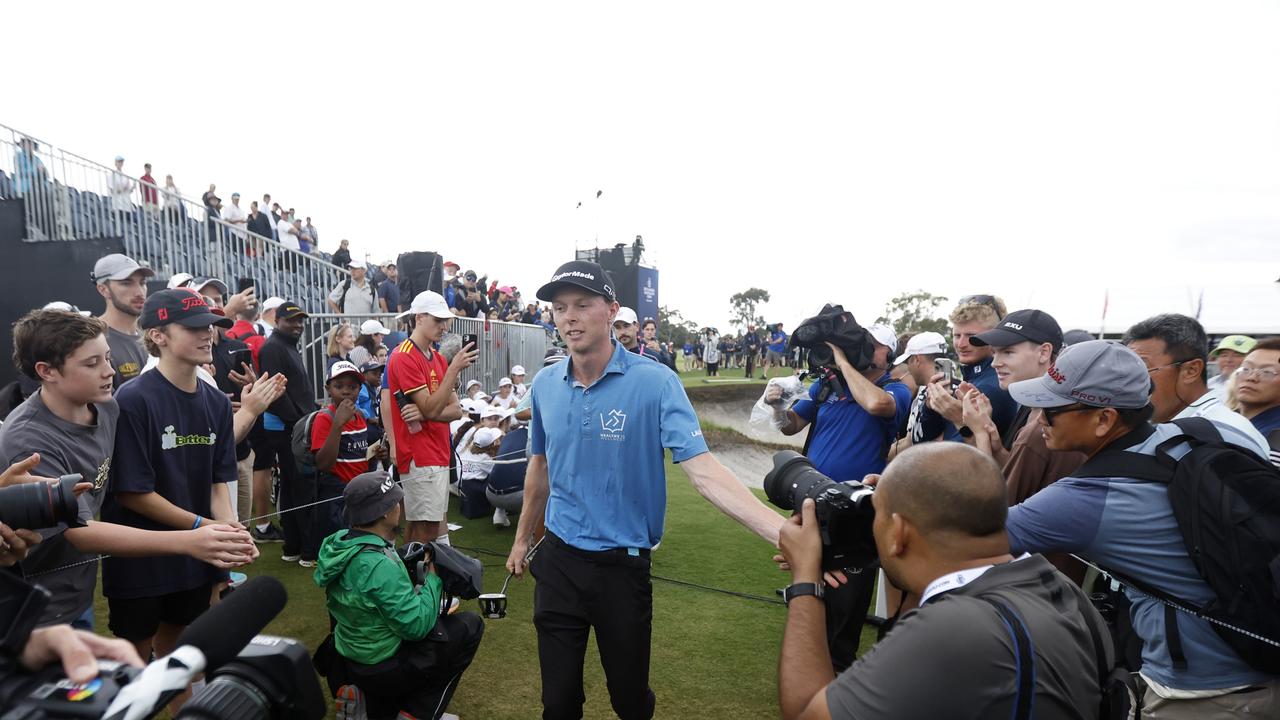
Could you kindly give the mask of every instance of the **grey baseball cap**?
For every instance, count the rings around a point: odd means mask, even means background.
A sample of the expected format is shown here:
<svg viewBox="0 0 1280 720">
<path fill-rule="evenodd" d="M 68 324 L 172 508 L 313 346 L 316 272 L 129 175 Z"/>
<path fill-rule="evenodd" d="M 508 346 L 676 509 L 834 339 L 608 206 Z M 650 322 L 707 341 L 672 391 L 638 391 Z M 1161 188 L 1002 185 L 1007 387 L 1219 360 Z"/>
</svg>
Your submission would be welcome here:
<svg viewBox="0 0 1280 720">
<path fill-rule="evenodd" d="M 1061 407 L 1078 403 L 1094 407 L 1109 407 L 1119 409 L 1137 409 L 1148 405 L 1151 388 L 1150 376 L 1145 365 L 1136 353 L 1116 341 L 1092 340 L 1070 346 L 1061 352 L 1056 361 L 1042 377 L 1012 383 L 1008 389 L 1014 400 L 1027 407 L 1040 408 Z"/>
<path fill-rule="evenodd" d="M 368 525 L 387 513 L 403 499 L 404 494 L 400 486 L 384 471 L 363 473 L 349 481 L 343 492 L 345 511 L 348 521 L 353 525 Z"/>
<path fill-rule="evenodd" d="M 95 284 L 110 280 L 126 280 L 136 272 L 141 271 L 148 277 L 156 275 L 154 271 L 141 265 L 133 259 L 123 254 L 113 253 L 100 258 L 95 264 L 91 278 Z"/>
</svg>

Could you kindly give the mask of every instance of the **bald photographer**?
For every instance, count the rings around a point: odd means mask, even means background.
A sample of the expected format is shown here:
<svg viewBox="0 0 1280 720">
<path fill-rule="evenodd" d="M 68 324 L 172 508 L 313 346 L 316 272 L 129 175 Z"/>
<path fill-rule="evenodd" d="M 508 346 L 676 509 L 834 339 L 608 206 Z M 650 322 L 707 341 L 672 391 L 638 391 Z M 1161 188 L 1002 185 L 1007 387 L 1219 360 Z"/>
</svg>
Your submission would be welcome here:
<svg viewBox="0 0 1280 720">
<path fill-rule="evenodd" d="M 788 615 L 779 665 L 779 699 L 783 718 L 978 718 L 997 717 L 1098 718 L 1100 702 L 1099 664 L 1110 667 L 1112 654 L 1106 626 L 1085 595 L 1039 555 L 1011 556 L 1004 526 L 1007 513 L 1004 482 L 995 461 L 966 445 L 947 443 L 913 447 L 893 460 L 880 478 L 871 499 L 875 517 L 870 526 L 883 569 L 892 583 L 921 596 L 920 607 L 905 614 L 878 644 L 837 677 L 828 661 L 822 591 L 823 543 L 814 501 L 809 498 L 781 530 L 780 549 L 795 582 L 788 590 Z"/>
</svg>

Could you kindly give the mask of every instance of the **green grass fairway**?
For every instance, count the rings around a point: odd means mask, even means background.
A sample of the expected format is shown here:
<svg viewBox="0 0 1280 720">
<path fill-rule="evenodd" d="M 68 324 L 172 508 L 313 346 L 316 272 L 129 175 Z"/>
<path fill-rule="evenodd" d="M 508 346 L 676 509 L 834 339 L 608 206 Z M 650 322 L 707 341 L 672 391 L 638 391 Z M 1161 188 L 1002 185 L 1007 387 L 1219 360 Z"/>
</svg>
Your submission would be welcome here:
<svg viewBox="0 0 1280 720">
<path fill-rule="evenodd" d="M 745 381 L 745 368 L 720 369 L 716 377 L 708 378 L 705 369 L 682 371 L 677 373 L 685 386 L 707 386 L 745 384 L 763 384 L 767 381 L 761 378 L 761 368 L 757 366 L 749 383 Z M 790 368 L 781 368 L 775 367 L 770 369 L 768 377 L 780 377 L 793 374 L 794 370 Z M 683 367 L 680 360 L 677 360 L 677 367 Z M 731 383 L 730 380 L 743 382 Z"/>
<path fill-rule="evenodd" d="M 656 717 L 776 718 L 776 664 L 786 612 L 774 591 L 789 581 L 771 560 L 773 549 L 697 495 L 682 471 L 668 463 L 668 509 L 665 538 L 653 557 L 654 597 L 651 684 L 658 698 Z M 531 621 L 533 579 L 511 582 L 507 619 L 486 621 L 486 636 L 449 709 L 465 720 L 525 719 L 540 717 L 540 689 L 535 632 Z M 278 577 L 288 589 L 290 602 L 266 632 L 300 639 L 312 650 L 329 629 L 322 591 L 313 584 L 310 571 L 279 561 L 280 544 L 262 545 L 263 557 L 247 570 L 249 575 L 268 574 Z M 451 541 L 481 558 L 485 565 L 485 588 L 496 592 L 505 576 L 503 566 L 515 529 L 492 526 L 491 519 L 461 520 L 455 498 L 451 518 L 465 527 L 451 534 Z M 594 642 L 590 643 L 585 663 L 587 719 L 613 717 Z M 750 599 L 666 582 L 657 578 L 680 580 L 764 598 Z M 99 632 L 106 633 L 106 603 L 99 597 L 97 619 Z M 863 637 L 864 649 L 875 636 L 868 630 Z M 478 610 L 474 601 L 464 604 L 465 609 Z"/>
</svg>

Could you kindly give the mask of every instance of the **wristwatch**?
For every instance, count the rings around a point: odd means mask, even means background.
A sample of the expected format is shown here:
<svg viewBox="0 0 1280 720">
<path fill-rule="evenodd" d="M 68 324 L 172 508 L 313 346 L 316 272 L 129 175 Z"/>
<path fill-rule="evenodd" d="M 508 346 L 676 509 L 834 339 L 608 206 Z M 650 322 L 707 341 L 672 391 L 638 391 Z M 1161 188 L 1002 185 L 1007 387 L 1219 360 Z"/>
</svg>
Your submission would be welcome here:
<svg viewBox="0 0 1280 720">
<path fill-rule="evenodd" d="M 824 585 L 821 583 L 806 582 L 804 583 L 795 583 L 785 588 L 783 594 L 784 600 L 787 605 L 795 598 L 805 596 L 813 596 L 821 600 L 824 596 Z"/>
</svg>

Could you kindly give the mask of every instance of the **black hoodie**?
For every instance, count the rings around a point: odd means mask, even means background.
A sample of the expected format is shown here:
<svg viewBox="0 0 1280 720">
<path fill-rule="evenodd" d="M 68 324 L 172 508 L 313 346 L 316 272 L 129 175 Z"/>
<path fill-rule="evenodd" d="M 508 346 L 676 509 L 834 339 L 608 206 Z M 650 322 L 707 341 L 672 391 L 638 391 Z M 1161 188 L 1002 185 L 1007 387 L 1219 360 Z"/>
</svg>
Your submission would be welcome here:
<svg viewBox="0 0 1280 720">
<path fill-rule="evenodd" d="M 316 409 L 314 398 L 312 394 L 312 385 L 297 346 L 299 338 L 292 338 L 277 329 L 261 347 L 259 355 L 259 365 L 262 373 L 283 374 L 287 380 L 287 392 L 269 406 L 268 411 L 280 418 L 287 425 L 292 425 Z"/>
</svg>

